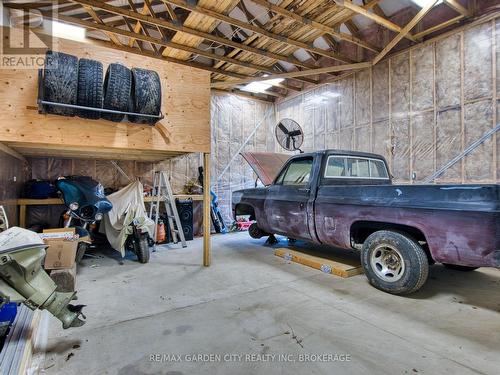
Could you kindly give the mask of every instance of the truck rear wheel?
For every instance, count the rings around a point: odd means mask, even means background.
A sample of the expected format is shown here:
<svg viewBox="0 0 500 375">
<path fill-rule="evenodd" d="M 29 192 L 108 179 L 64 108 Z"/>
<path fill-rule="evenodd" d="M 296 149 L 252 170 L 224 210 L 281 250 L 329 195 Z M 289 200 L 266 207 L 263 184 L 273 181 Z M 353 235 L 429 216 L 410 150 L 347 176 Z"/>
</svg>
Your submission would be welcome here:
<svg viewBox="0 0 500 375">
<path fill-rule="evenodd" d="M 373 233 L 366 239 L 362 247 L 361 258 L 363 269 L 371 285 L 383 291 L 393 294 L 409 294 L 414 292 L 421 288 L 428 278 L 429 265 L 426 253 L 419 244 L 407 235 L 392 231 L 382 230 Z"/>
</svg>

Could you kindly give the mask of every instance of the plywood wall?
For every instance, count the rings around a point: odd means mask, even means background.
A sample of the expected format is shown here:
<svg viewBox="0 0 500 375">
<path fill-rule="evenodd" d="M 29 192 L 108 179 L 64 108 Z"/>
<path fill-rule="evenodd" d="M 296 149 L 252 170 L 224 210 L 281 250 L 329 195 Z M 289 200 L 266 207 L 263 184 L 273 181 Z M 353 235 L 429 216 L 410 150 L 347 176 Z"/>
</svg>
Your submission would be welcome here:
<svg viewBox="0 0 500 375">
<path fill-rule="evenodd" d="M 277 104 L 277 120 L 288 116 L 303 125 L 305 135 L 304 147 L 306 151 L 329 148 L 374 152 L 386 156 L 397 182 L 417 182 L 432 174 L 490 129 L 496 126 L 499 117 L 500 63 L 500 19 L 473 26 L 442 38 L 419 45 L 385 60 L 370 69 L 358 72 L 344 79 Z M 497 134 L 456 165 L 448 170 L 436 181 L 440 183 L 460 183 L 499 182 L 500 178 L 500 134 Z M 413 172 L 417 178 L 412 181 Z"/>
<path fill-rule="evenodd" d="M 210 152 L 210 76 L 209 72 L 138 55 L 111 49 L 96 44 L 57 39 L 57 49 L 62 52 L 101 61 L 106 69 L 109 63 L 119 62 L 130 68 L 139 67 L 157 71 L 160 75 L 162 87 L 162 108 L 165 118 L 155 127 L 125 123 L 115 123 L 103 120 L 92 120 L 52 115 L 41 115 L 36 111 L 38 86 L 36 70 L 16 69 L 0 69 L 0 141 L 28 152 L 30 148 L 39 147 L 38 154 L 55 154 L 68 155 L 68 150 L 74 151 L 71 156 L 94 157 L 103 153 L 116 151 L 116 158 L 130 159 L 132 154 L 141 160 L 143 156 L 154 157 L 154 153 L 183 152 Z"/>
<path fill-rule="evenodd" d="M 274 104 L 245 98 L 240 96 L 217 94 L 211 97 L 212 151 L 212 188 L 219 198 L 219 206 L 223 216 L 228 224 L 232 223 L 231 202 L 231 192 L 237 190 L 254 186 L 256 177 L 247 163 L 238 154 L 242 151 L 274 151 L 275 147 L 274 129 L 275 125 Z M 75 174 L 88 175 L 99 181 L 106 187 L 118 189 L 129 183 L 108 160 L 48 158 L 29 158 L 32 172 L 30 178 L 55 179 L 59 176 Z M 139 177 L 144 184 L 152 184 L 153 170 L 166 170 L 171 177 L 171 183 L 174 193 L 185 193 L 185 187 L 188 182 L 197 182 L 198 174 L 198 167 L 202 165 L 202 153 L 191 153 L 159 162 L 117 161 L 121 169 L 131 177 Z M 51 217 L 51 223 L 56 223 L 60 213 L 60 207 L 29 207 L 28 219 L 34 222 L 43 217 Z M 195 217 L 201 217 L 201 209 L 195 207 Z"/>
</svg>

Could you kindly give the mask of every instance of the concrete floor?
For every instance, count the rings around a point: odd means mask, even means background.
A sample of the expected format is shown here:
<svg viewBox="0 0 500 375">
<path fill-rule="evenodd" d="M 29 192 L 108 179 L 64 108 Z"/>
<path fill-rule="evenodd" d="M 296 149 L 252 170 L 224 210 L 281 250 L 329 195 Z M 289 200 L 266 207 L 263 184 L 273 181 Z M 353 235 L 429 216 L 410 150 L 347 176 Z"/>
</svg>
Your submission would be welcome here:
<svg viewBox="0 0 500 375">
<path fill-rule="evenodd" d="M 404 374 L 475 373 L 498 374 L 500 366 L 500 269 L 483 269 L 468 273 L 448 270 L 439 265 L 431 267 L 430 278 L 422 290 L 408 297 L 393 296 L 373 289 L 362 275 L 344 279 L 274 257 L 272 248 L 263 246 L 264 240 L 251 240 L 246 232 L 213 237 L 213 265 L 209 268 L 202 267 L 202 239 L 190 242 L 188 248 L 164 247 L 153 253 L 149 264 L 141 265 L 131 258 L 122 260 L 112 252 L 106 252 L 102 258 L 86 258 L 78 276 L 79 303 L 86 304 L 87 323 L 84 327 L 63 331 L 56 319 L 50 319 L 49 337 L 42 374 L 137 374 L 141 375 L 222 374 L 327 374 Z M 222 358 L 207 358 L 203 361 L 194 361 L 198 354 L 218 354 Z M 326 355 L 323 361 L 304 361 L 306 355 Z M 151 360 L 155 354 L 160 354 L 159 361 Z"/>
</svg>

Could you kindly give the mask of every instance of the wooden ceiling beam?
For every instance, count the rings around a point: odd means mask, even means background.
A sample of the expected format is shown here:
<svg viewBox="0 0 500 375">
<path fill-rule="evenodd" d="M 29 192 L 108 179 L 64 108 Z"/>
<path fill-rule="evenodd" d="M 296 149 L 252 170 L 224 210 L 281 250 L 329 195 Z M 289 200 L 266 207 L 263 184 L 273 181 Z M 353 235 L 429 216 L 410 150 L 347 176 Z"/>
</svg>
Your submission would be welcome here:
<svg viewBox="0 0 500 375">
<path fill-rule="evenodd" d="M 448 6 L 456 11 L 465 17 L 469 17 L 472 16 L 472 12 L 468 9 L 463 6 L 456 0 L 444 0 L 444 3 L 448 5 Z"/>
<path fill-rule="evenodd" d="M 101 1 L 91 0 L 71 0 L 74 2 L 83 5 L 88 5 L 112 13 L 137 20 L 143 22 L 175 31 L 182 32 L 228 46 L 241 49 L 254 54 L 273 59 L 290 63 L 294 65 L 314 70 L 315 66 L 301 61 L 291 56 L 285 56 L 268 51 L 234 42 L 232 40 L 216 36 L 212 34 L 193 29 L 164 19 L 159 19 L 144 15 L 114 6 L 105 3 Z"/>
<path fill-rule="evenodd" d="M 393 47 L 411 31 L 417 24 L 434 6 L 439 0 L 430 0 L 428 4 L 421 9 L 417 14 L 402 30 L 393 40 L 392 39 L 379 55 L 377 55 L 373 61 L 373 65 L 377 64 L 384 56 L 391 51 Z"/>
<path fill-rule="evenodd" d="M 92 18 L 96 22 L 100 24 L 105 25 L 105 24 L 101 18 L 97 15 L 94 9 L 90 6 L 84 6 L 84 8 Z M 122 44 L 116 35 L 112 33 L 105 31 L 103 31 L 104 35 L 106 35 L 111 41 L 117 45 L 121 45 Z"/>
<path fill-rule="evenodd" d="M 266 0 L 251 0 L 255 3 L 271 11 L 280 15 L 296 21 L 304 25 L 309 26 L 317 30 L 330 35 L 337 38 L 360 46 L 364 48 L 372 51 L 377 53 L 381 51 L 376 47 L 360 39 L 349 34 L 334 30 L 334 28 L 325 25 L 303 16 L 271 3 Z"/>
<path fill-rule="evenodd" d="M 253 19 L 253 22 L 257 24 L 260 27 L 265 27 L 268 23 L 272 21 L 272 16 L 271 19 L 266 25 L 262 25 L 248 10 L 243 2 L 241 2 L 236 6 L 244 13 L 248 19 Z M 308 78 L 302 77 L 297 77 L 292 79 L 303 83 L 314 84 L 314 85 L 319 83 L 319 81 Z M 243 44 L 248 45 L 258 39 L 258 34 L 254 34 L 247 37 Z M 243 50 L 239 49 L 235 49 L 227 54 L 228 57 L 234 57 L 238 55 Z M 224 62 L 219 62 L 214 65 L 214 67 L 219 68 L 224 65 Z M 274 67 L 279 64 L 276 63 L 272 65 L 274 69 Z M 273 73 L 277 72 L 273 69 Z"/>
<path fill-rule="evenodd" d="M 414 33 L 414 37 L 419 40 L 428 35 L 447 27 L 459 22 L 466 17 L 462 15 L 458 16 L 453 18 L 449 20 L 434 26 L 430 27 L 429 28 L 418 33 Z"/>
<path fill-rule="evenodd" d="M 403 29 L 399 26 L 392 22 L 374 13 L 369 12 L 368 10 L 360 6 L 353 3 L 349 0 L 334 0 L 337 5 L 342 6 L 358 14 L 362 15 L 383 26 L 390 30 L 391 30 L 400 34 Z M 414 37 L 407 33 L 404 37 L 411 40 L 415 42 L 416 41 Z"/>
<path fill-rule="evenodd" d="M 56 19 L 59 21 L 83 27 L 89 29 L 105 31 L 130 38 L 132 37 L 145 42 L 180 50 L 206 57 L 210 59 L 224 61 L 231 64 L 240 66 L 261 72 L 274 73 L 274 71 L 271 67 L 259 65 L 219 55 L 193 47 L 191 47 L 140 34 L 136 34 L 127 30 L 114 28 L 105 25 L 79 19 L 75 19 L 71 17 L 58 14 L 55 16 L 47 12 L 41 12 L 42 16 L 47 19 Z M 224 74 L 224 70 L 217 69 L 211 70 L 215 73 Z M 9 7 L 23 8 L 13 4 Z"/>
<path fill-rule="evenodd" d="M 212 92 L 226 94 L 233 94 L 237 95 L 256 100 L 260 100 L 272 103 L 274 102 L 274 99 L 269 98 L 267 95 L 264 96 L 261 94 L 252 93 L 239 90 L 235 89 L 211 89 Z"/>
<path fill-rule="evenodd" d="M 193 12 L 198 13 L 237 27 L 253 32 L 272 40 L 306 50 L 315 54 L 319 55 L 339 61 L 343 63 L 350 63 L 354 61 L 340 54 L 317 48 L 310 44 L 306 43 L 273 33 L 263 28 L 251 24 L 225 15 L 183 0 L 162 0 L 165 2 Z"/>
<path fill-rule="evenodd" d="M 178 18 L 174 11 L 174 10 L 170 4 L 167 1 L 163 0 L 162 0 L 170 17 L 172 21 L 177 22 L 178 22 Z"/>
<path fill-rule="evenodd" d="M 372 62 L 363 62 L 361 63 L 349 64 L 334 66 L 319 68 L 310 70 L 306 70 L 298 72 L 291 72 L 276 74 L 269 75 L 265 77 L 255 77 L 243 79 L 213 83 L 211 85 L 212 88 L 221 88 L 243 84 L 252 82 L 265 81 L 283 78 L 281 79 L 290 78 L 311 75 L 316 75 L 329 73 L 334 72 L 338 72 L 368 68 L 372 66 Z"/>
</svg>

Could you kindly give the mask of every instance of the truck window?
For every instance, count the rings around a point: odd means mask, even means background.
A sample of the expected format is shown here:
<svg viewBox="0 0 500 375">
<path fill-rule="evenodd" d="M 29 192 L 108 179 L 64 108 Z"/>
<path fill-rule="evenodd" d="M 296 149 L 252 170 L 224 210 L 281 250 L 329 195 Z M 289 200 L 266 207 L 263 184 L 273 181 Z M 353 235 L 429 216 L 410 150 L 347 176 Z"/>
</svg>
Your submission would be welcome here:
<svg viewBox="0 0 500 375">
<path fill-rule="evenodd" d="M 299 186 L 303 186 L 308 184 L 309 182 L 313 161 L 311 157 L 306 159 L 302 159 L 296 160 L 291 162 L 288 167 L 281 175 L 277 180 L 276 184 Z"/>
<path fill-rule="evenodd" d="M 386 167 L 384 163 L 382 161 L 378 160 L 370 160 L 370 166 L 371 176 L 374 177 L 384 178 L 388 178 Z"/>
<path fill-rule="evenodd" d="M 371 179 L 387 179 L 389 178 L 385 163 L 381 160 L 369 158 L 348 156 L 329 156 L 328 158 L 324 176 L 326 178 L 348 178 Z"/>
</svg>

